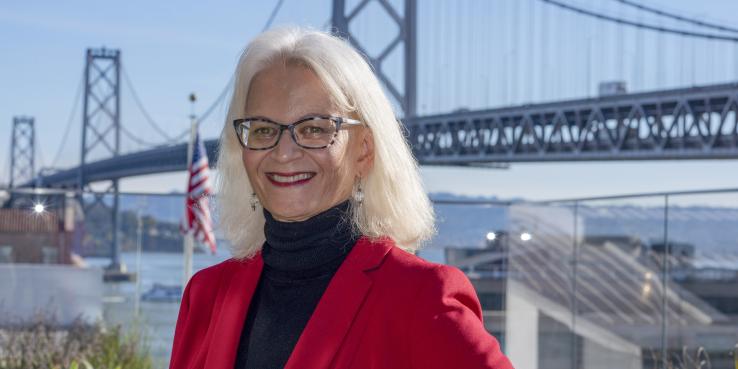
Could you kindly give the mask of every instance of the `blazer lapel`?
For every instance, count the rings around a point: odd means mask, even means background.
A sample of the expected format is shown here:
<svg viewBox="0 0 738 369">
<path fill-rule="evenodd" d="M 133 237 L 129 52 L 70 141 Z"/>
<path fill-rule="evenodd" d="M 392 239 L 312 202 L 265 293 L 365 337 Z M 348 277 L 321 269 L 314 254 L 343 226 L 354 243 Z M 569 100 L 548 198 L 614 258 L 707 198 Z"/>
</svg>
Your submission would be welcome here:
<svg viewBox="0 0 738 369">
<path fill-rule="evenodd" d="M 233 369 L 237 349 L 247 311 L 263 268 L 263 260 L 260 252 L 253 258 L 244 262 L 235 262 L 235 270 L 231 276 L 226 294 L 222 301 L 221 308 L 217 316 L 212 318 L 218 319 L 210 338 L 209 347 L 204 367 L 210 369 Z"/>
<path fill-rule="evenodd" d="M 328 367 L 341 344 L 372 285 L 372 280 L 365 272 L 378 266 L 392 246 L 389 241 L 371 242 L 367 237 L 362 237 L 352 249 L 331 280 L 301 335 L 284 369 L 296 369 L 308 367 L 312 369 L 323 369 Z"/>
</svg>

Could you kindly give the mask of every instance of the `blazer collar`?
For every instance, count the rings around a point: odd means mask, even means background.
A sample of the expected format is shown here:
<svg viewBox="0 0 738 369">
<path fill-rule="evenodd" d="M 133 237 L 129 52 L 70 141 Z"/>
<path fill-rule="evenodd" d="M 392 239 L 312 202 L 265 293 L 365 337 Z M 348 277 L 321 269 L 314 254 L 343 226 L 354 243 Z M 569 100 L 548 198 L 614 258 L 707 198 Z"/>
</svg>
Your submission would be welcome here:
<svg viewBox="0 0 738 369">
<path fill-rule="evenodd" d="M 358 240 L 329 283 L 300 337 L 287 362 L 284 369 L 297 369 L 306 366 L 317 369 L 327 368 L 331 362 L 372 285 L 372 279 L 365 272 L 377 268 L 394 245 L 390 239 L 384 238 L 371 240 L 365 236 Z M 243 262 L 235 262 L 235 268 L 219 313 L 214 311 L 213 319 L 217 319 L 209 344 L 205 367 L 209 369 L 232 369 L 234 364 L 241 333 L 249 305 L 263 268 L 261 253 L 257 253 L 255 257 Z"/>
</svg>

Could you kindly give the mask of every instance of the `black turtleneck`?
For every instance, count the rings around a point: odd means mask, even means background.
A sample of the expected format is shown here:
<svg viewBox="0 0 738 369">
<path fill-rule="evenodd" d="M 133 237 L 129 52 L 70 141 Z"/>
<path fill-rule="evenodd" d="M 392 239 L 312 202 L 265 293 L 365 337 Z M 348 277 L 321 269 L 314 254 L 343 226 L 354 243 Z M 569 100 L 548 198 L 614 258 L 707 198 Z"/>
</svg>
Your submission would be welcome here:
<svg viewBox="0 0 738 369">
<path fill-rule="evenodd" d="M 265 208 L 264 215 L 266 220 L 264 229 L 266 240 L 262 248 L 263 270 L 250 304 L 241 335 L 234 369 L 258 368 L 262 369 L 283 368 L 323 293 L 336 271 L 356 242 L 358 237 L 352 229 L 349 201 L 348 200 L 302 222 L 283 222 L 276 220 Z"/>
</svg>

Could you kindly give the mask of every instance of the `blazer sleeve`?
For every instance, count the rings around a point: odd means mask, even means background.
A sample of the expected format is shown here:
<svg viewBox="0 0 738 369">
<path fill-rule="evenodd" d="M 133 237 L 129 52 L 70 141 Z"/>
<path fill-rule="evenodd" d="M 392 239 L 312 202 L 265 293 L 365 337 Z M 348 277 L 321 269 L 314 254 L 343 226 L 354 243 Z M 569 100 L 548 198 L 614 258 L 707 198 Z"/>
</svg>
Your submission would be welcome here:
<svg viewBox="0 0 738 369">
<path fill-rule="evenodd" d="M 425 369 L 444 368 L 464 368 L 513 369 L 512 364 L 502 352 L 496 339 L 486 331 L 483 323 L 481 306 L 471 283 L 464 273 L 456 267 L 444 265 L 438 265 L 422 285 L 415 301 L 415 314 L 411 317 L 410 332 L 411 338 L 410 347 L 412 367 Z"/>
<path fill-rule="evenodd" d="M 191 287 L 194 280 L 194 275 L 187 284 L 184 290 L 181 300 L 177 321 L 175 327 L 175 331 L 169 368 L 171 369 L 183 367 L 181 361 L 185 360 L 185 354 L 187 350 L 188 343 L 185 339 L 186 337 L 185 333 L 188 322 L 190 307 L 190 301 Z"/>
<path fill-rule="evenodd" d="M 220 265 L 199 271 L 191 277 L 184 290 L 176 323 L 169 368 L 176 369 L 189 367 L 194 361 L 205 342 L 214 304 L 216 299 L 216 293 L 219 282 L 218 278 L 221 274 L 223 269 Z"/>
</svg>

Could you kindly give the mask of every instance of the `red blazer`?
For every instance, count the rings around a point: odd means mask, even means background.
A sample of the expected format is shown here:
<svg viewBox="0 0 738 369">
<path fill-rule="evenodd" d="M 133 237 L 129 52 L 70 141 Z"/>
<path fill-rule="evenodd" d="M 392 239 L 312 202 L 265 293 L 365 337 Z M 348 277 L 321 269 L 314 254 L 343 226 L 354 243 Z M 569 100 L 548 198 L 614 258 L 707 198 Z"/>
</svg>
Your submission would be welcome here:
<svg viewBox="0 0 738 369">
<path fill-rule="evenodd" d="M 501 351 L 497 341 L 484 329 L 480 304 L 469 279 L 457 268 L 429 262 L 398 248 L 389 240 L 372 241 L 364 237 L 359 240 L 334 275 L 300 337 L 284 369 L 369 369 L 412 368 L 433 369 L 480 368 L 513 369 L 512 365 Z M 250 301 L 263 267 L 263 261 L 259 252 L 254 258 L 244 261 L 230 259 L 196 273 L 185 288 L 177 321 L 170 365 L 170 369 L 233 369 L 238 344 Z"/>
</svg>

